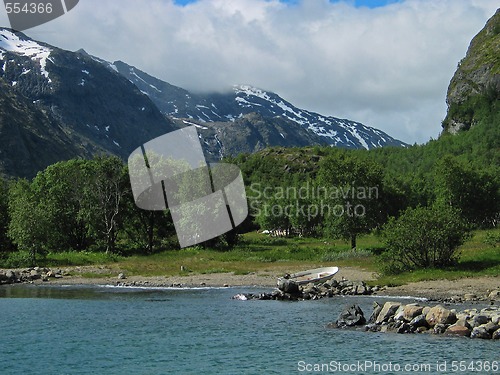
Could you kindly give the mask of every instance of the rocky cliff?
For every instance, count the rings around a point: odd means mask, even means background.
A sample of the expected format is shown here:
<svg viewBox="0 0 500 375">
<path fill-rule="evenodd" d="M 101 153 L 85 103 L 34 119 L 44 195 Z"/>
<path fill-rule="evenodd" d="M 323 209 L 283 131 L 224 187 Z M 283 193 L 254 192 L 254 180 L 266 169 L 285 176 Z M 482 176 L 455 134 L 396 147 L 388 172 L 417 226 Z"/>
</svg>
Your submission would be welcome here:
<svg viewBox="0 0 500 375">
<path fill-rule="evenodd" d="M 498 109 L 496 104 L 500 98 L 500 9 L 498 9 L 493 17 L 489 19 L 485 26 L 473 39 L 464 58 L 459 64 L 449 86 L 447 96 L 448 113 L 443 123 L 444 131 L 454 134 L 462 130 L 466 130 L 475 125 L 484 114 Z"/>
</svg>

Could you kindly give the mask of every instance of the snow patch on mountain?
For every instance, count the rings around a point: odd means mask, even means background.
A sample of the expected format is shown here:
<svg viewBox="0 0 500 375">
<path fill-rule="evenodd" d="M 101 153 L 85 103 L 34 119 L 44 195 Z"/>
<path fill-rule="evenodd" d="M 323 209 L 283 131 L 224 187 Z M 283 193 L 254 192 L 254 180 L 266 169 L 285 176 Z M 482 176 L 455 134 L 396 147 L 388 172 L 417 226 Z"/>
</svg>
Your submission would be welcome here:
<svg viewBox="0 0 500 375">
<path fill-rule="evenodd" d="M 47 61 L 52 61 L 49 57 L 52 51 L 53 50 L 30 39 L 22 39 L 15 33 L 6 29 L 0 29 L 0 49 L 5 52 L 9 52 L 28 57 L 39 63 L 42 74 L 50 84 L 52 81 L 49 76 L 49 73 L 46 69 Z M 1 57 L 3 60 L 3 52 Z M 5 64 L 4 69 L 5 71 Z"/>
</svg>

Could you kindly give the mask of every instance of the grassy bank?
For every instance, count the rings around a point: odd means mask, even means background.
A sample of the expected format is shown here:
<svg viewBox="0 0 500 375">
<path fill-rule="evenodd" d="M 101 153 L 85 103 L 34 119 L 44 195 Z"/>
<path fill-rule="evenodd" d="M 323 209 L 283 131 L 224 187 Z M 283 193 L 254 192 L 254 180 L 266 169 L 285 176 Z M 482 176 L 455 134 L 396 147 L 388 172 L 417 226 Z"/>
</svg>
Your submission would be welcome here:
<svg viewBox="0 0 500 375">
<path fill-rule="evenodd" d="M 257 272 L 287 273 L 314 267 L 335 265 L 341 267 L 356 267 L 368 271 L 378 272 L 379 268 L 378 254 L 383 250 L 383 244 L 377 236 L 371 235 L 360 237 L 357 251 L 350 250 L 348 243 L 338 240 L 325 240 L 310 238 L 276 238 L 254 232 L 244 235 L 238 246 L 230 251 L 207 249 L 196 247 L 180 250 L 172 250 L 148 256 L 137 255 L 126 257 L 101 253 L 82 252 L 50 253 L 43 262 L 45 266 L 81 266 L 86 265 L 105 266 L 103 272 L 98 274 L 93 273 L 83 274 L 87 277 L 116 276 L 117 271 L 125 271 L 128 275 L 157 276 L 172 276 L 198 274 L 233 272 L 240 275 Z M 385 285 L 400 285 L 415 281 L 445 279 L 453 279 L 478 276 L 500 276 L 500 245 L 490 239 L 500 237 L 500 229 L 485 231 L 476 231 L 471 239 L 460 248 L 461 255 L 459 263 L 454 267 L 446 269 L 427 269 L 395 275 L 382 276 L 371 283 Z"/>
</svg>

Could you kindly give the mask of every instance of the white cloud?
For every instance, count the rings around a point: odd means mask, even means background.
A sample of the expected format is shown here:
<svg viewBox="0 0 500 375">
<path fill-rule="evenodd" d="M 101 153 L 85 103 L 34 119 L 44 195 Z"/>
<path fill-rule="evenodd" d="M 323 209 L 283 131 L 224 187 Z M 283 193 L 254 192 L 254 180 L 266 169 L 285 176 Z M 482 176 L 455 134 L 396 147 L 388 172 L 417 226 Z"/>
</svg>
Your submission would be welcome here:
<svg viewBox="0 0 500 375">
<path fill-rule="evenodd" d="M 297 106 L 324 114 L 356 120 L 383 130 L 391 135 L 409 143 L 422 142 L 438 136 L 446 108 L 444 101 L 448 84 L 471 39 L 494 13 L 498 4 L 496 0 L 410 0 L 375 9 L 355 8 L 347 3 L 331 3 L 326 0 L 304 0 L 294 5 L 262 0 L 202 0 L 184 7 L 177 6 L 166 0 L 84 0 L 67 15 L 49 23 L 26 32 L 30 36 L 70 50 L 84 48 L 90 53 L 109 60 L 123 60 L 175 85 L 198 91 L 223 90 L 235 83 L 247 83 L 276 92 Z"/>
</svg>

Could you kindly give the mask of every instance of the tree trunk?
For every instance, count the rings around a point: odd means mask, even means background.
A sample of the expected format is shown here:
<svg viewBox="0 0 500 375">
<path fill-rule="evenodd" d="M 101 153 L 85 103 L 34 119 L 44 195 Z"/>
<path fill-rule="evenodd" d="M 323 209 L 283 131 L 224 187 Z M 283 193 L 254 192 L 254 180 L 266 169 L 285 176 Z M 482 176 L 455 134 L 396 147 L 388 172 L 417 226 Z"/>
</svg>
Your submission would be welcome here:
<svg viewBox="0 0 500 375">
<path fill-rule="evenodd" d="M 356 235 L 351 235 L 351 249 L 356 249 Z"/>
</svg>

